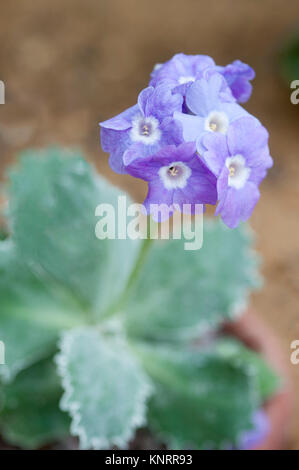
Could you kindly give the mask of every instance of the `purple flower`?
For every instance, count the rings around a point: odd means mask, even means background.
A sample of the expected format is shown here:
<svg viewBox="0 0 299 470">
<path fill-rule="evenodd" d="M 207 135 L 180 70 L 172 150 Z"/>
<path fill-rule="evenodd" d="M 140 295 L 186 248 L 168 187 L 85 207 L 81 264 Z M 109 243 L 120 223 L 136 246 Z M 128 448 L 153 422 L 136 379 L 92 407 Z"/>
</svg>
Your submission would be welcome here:
<svg viewBox="0 0 299 470">
<path fill-rule="evenodd" d="M 240 435 L 238 445 L 238 450 L 250 450 L 260 445 L 263 440 L 267 437 L 270 431 L 270 425 L 269 418 L 263 410 L 259 410 L 253 414 L 253 429 L 244 432 Z"/>
<path fill-rule="evenodd" d="M 206 55 L 186 55 L 181 53 L 175 55 L 170 60 L 163 64 L 157 64 L 152 71 L 150 85 L 155 86 L 164 81 L 167 81 L 170 87 L 176 92 L 185 96 L 188 87 L 195 81 L 204 77 L 205 71 L 217 72 L 221 73 L 225 79 L 235 99 L 240 102 L 245 102 L 249 99 L 252 89 L 252 85 L 248 82 L 255 77 L 255 72 L 250 66 L 238 60 L 226 66 L 217 66 L 212 58 Z"/>
<path fill-rule="evenodd" d="M 174 118 L 180 121 L 183 127 L 183 136 L 185 141 L 196 141 L 197 151 L 201 154 L 204 150 L 202 143 L 203 136 L 207 133 L 215 133 L 226 134 L 231 123 L 243 116 L 249 115 L 241 106 L 234 102 L 230 102 L 224 101 L 223 88 L 226 84 L 224 78 L 219 74 L 214 72 L 208 77 L 197 81 L 188 88 L 186 95 L 186 105 L 192 114 L 185 114 L 178 111 L 174 113 Z"/>
<path fill-rule="evenodd" d="M 144 157 L 152 155 L 165 145 L 173 144 L 177 145 L 182 142 L 182 133 L 180 124 L 173 119 L 173 113 L 182 109 L 183 98 L 178 94 L 173 94 L 166 84 L 162 84 L 155 88 L 149 87 L 143 90 L 139 95 L 138 100 L 138 104 L 130 108 L 112 119 L 100 123 L 101 129 L 101 140 L 103 151 L 110 153 L 109 163 L 112 169 L 118 173 L 126 173 L 123 161 L 123 157 L 126 151 L 130 150 L 131 157 L 135 150 L 135 155 L 139 157 Z"/>
<path fill-rule="evenodd" d="M 130 151 L 126 152 L 125 161 L 127 172 L 135 177 L 142 179 L 148 182 L 148 193 L 144 203 L 147 213 L 151 213 L 154 219 L 160 221 L 167 220 L 174 210 L 180 210 L 181 212 L 196 213 L 197 209 L 202 210 L 196 205 L 209 204 L 215 204 L 217 200 L 216 184 L 216 180 L 214 176 L 206 167 L 202 162 L 196 153 L 195 143 L 184 143 L 177 147 L 171 145 L 165 147 L 156 154 L 150 157 L 136 159 L 134 154 L 131 158 Z"/>
<path fill-rule="evenodd" d="M 220 214 L 225 224 L 231 228 L 235 228 L 239 222 L 247 220 L 250 216 L 260 196 L 258 186 L 267 173 L 267 169 L 271 167 L 273 163 L 272 159 L 269 153 L 268 142 L 268 133 L 258 120 L 250 116 L 241 118 L 230 125 L 226 136 L 219 133 L 208 133 L 203 138 L 203 146 L 207 149 L 203 154 L 203 159 L 208 168 L 217 176 L 217 188 L 219 203 L 216 210 L 216 215 Z"/>
<path fill-rule="evenodd" d="M 224 67 L 217 67 L 217 70 L 223 75 L 229 86 L 231 90 L 233 95 L 239 102 L 243 103 L 247 101 L 250 97 L 252 90 L 252 85 L 248 82 L 255 78 L 255 73 L 253 69 L 248 65 L 238 60 Z"/>
<path fill-rule="evenodd" d="M 167 82 L 169 87 L 173 89 L 174 92 L 185 95 L 188 87 L 190 84 L 203 76 L 203 72 L 209 68 L 215 68 L 215 63 L 213 59 L 206 55 L 186 55 L 181 53 L 173 56 L 170 60 L 163 64 L 157 64 L 154 69 L 151 75 L 150 85 L 155 86 L 164 81 Z"/>
</svg>

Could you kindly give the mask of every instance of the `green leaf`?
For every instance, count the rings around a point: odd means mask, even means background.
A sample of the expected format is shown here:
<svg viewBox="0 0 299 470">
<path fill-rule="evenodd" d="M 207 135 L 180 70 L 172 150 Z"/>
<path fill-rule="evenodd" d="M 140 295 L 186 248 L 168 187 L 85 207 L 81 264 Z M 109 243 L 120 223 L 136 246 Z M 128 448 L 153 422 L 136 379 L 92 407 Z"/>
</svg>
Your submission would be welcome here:
<svg viewBox="0 0 299 470">
<path fill-rule="evenodd" d="M 293 80 L 298 80 L 299 74 L 299 29 L 290 35 L 285 42 L 282 47 L 280 53 L 280 67 L 282 75 L 285 80 L 288 87 Z"/>
<path fill-rule="evenodd" d="M 280 379 L 278 376 L 258 353 L 248 348 L 241 343 L 231 338 L 227 338 L 218 341 L 214 347 L 218 354 L 230 361 L 241 366 L 242 368 L 246 368 L 249 374 L 250 374 L 256 378 L 257 388 L 261 404 L 276 393 L 279 389 L 281 385 Z"/>
<path fill-rule="evenodd" d="M 213 222 L 205 221 L 204 228 L 203 247 L 197 251 L 184 251 L 184 240 L 173 240 L 165 242 L 155 242 L 151 251 L 148 255 L 138 278 L 133 286 L 127 307 L 127 326 L 130 334 L 148 339 L 157 339 L 170 340 L 196 338 L 225 320 L 234 318 L 238 312 L 245 308 L 250 290 L 259 285 L 256 256 L 251 250 L 251 242 L 248 229 L 244 226 L 234 230 L 227 229 L 221 222 Z"/>
<path fill-rule="evenodd" d="M 149 410 L 148 417 L 150 426 L 166 441 L 177 448 L 210 449 L 223 449 L 237 444 L 238 438 L 241 432 L 252 428 L 252 415 L 259 405 L 259 396 L 255 377 L 250 374 L 247 368 L 222 354 L 217 348 L 212 347 L 206 350 L 195 347 L 148 346 L 140 345 L 134 346 L 135 350 L 155 385 L 154 392 L 148 406 Z"/>
<path fill-rule="evenodd" d="M 5 364 L 0 366 L 0 374 L 5 381 L 12 380 L 17 373 L 55 350 L 58 337 L 60 330 L 82 324 L 84 318 L 77 304 L 56 285 L 45 284 L 36 276 L 21 262 L 11 239 L 0 242 L 0 294 L 1 304 L 0 327 L 0 340 L 4 342 L 5 348 Z"/>
<path fill-rule="evenodd" d="M 0 425 L 1 433 L 6 440 L 12 444 L 26 448 L 34 449 L 63 438 L 69 435 L 70 420 L 67 414 L 62 412 L 58 406 L 62 391 L 53 361 L 48 359 L 39 362 L 23 371 L 18 375 L 13 383 L 1 387 L 0 390 L 3 397 L 3 408 L 0 413 Z"/>
<path fill-rule="evenodd" d="M 125 288 L 130 274 L 134 267 L 140 244 L 138 241 L 122 240 L 98 240 L 95 235 L 95 207 L 102 202 L 117 204 L 118 191 L 107 183 L 99 179 L 86 162 L 79 155 L 69 154 L 58 148 L 38 153 L 27 152 L 10 176 L 8 221 L 11 223 L 12 237 L 0 242 L 0 295 L 2 308 L 0 320 L 0 340 L 5 343 L 6 355 L 6 365 L 0 365 L 0 375 L 10 381 L 19 371 L 54 351 L 58 335 L 62 330 L 94 321 L 107 309 L 111 308 Z M 119 263 L 120 258 L 122 262 L 121 269 Z"/>
<path fill-rule="evenodd" d="M 136 261 L 140 245 L 139 240 L 98 240 L 94 232 L 97 221 L 95 210 L 100 203 L 112 204 L 117 210 L 118 196 L 124 195 L 121 191 L 99 178 L 90 166 L 79 155 L 57 148 L 36 152 L 27 152 L 21 159 L 17 168 L 10 173 L 9 206 L 9 215 L 12 226 L 13 238 L 22 257 L 39 273 L 48 275 L 59 283 L 68 287 L 75 297 L 79 297 L 86 308 L 93 307 L 96 312 L 102 312 L 111 306 L 123 290 Z M 127 197 L 127 205 L 131 201 Z"/>
<path fill-rule="evenodd" d="M 61 403 L 61 408 L 69 412 L 72 418 L 71 433 L 80 437 L 81 448 L 105 449 L 113 446 L 124 447 L 133 435 L 135 429 L 144 423 L 146 409 L 145 402 L 149 394 L 150 389 L 147 378 L 128 349 L 124 340 L 117 337 L 106 336 L 91 328 L 84 328 L 71 331 L 65 334 L 61 342 L 61 351 L 57 358 L 58 371 L 62 379 L 63 387 L 65 391 Z"/>
</svg>

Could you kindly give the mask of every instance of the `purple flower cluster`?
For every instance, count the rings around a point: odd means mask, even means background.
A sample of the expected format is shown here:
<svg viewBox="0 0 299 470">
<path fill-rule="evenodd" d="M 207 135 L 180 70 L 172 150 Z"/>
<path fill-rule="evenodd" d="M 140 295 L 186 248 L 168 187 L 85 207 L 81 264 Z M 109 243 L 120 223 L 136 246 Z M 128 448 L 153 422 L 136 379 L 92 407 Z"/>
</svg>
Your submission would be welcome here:
<svg viewBox="0 0 299 470">
<path fill-rule="evenodd" d="M 156 65 L 151 75 L 150 85 L 139 93 L 137 104 L 115 117 L 101 123 L 101 139 L 103 150 L 110 154 L 109 162 L 112 169 L 118 173 L 127 173 L 148 182 L 149 191 L 144 204 L 148 212 L 159 221 L 168 217 L 174 209 L 195 213 L 199 205 L 218 203 L 216 212 L 231 229 L 249 218 L 260 196 L 258 186 L 273 163 L 268 149 L 268 133 L 258 120 L 247 112 L 240 104 L 248 100 L 252 89 L 250 81 L 255 75 L 251 67 L 239 61 L 235 61 L 225 67 L 217 66 L 210 56 L 177 54 L 166 63 Z M 168 209 L 155 214 L 157 204 Z"/>
<path fill-rule="evenodd" d="M 259 409 L 253 414 L 252 421 L 253 428 L 250 430 L 242 432 L 239 438 L 238 446 L 238 450 L 251 450 L 261 445 L 265 440 L 268 436 L 271 430 L 271 424 L 269 418 L 266 413 L 263 409 Z"/>
</svg>

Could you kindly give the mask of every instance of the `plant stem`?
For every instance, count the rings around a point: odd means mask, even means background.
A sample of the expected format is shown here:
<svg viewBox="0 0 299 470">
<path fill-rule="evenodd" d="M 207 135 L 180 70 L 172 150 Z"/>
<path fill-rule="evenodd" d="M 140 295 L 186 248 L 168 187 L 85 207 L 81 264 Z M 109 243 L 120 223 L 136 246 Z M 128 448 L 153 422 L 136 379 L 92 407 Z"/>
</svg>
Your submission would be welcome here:
<svg viewBox="0 0 299 470">
<path fill-rule="evenodd" d="M 116 303 L 114 304 L 102 315 L 101 320 L 106 319 L 120 312 L 123 305 L 127 302 L 131 289 L 134 284 L 135 280 L 136 280 L 143 265 L 150 247 L 153 241 L 148 235 L 143 241 L 140 250 L 135 266 L 132 271 L 130 275 L 127 283 L 125 288 Z"/>
<path fill-rule="evenodd" d="M 134 268 L 132 271 L 130 276 L 126 287 L 125 292 L 129 290 L 133 284 L 139 273 L 139 272 L 143 265 L 149 249 L 153 241 L 150 237 L 147 237 L 147 238 L 143 240 L 142 246 L 136 263 Z"/>
</svg>

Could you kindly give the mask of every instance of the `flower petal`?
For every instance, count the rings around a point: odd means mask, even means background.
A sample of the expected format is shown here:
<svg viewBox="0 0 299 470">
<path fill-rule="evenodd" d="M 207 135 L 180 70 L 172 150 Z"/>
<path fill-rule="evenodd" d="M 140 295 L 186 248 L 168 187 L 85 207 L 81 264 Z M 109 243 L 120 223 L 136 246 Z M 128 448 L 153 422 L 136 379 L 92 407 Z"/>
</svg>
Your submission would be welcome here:
<svg viewBox="0 0 299 470">
<path fill-rule="evenodd" d="M 236 103 L 228 102 L 222 102 L 224 103 L 220 103 L 219 108 L 222 112 L 226 113 L 229 118 L 230 123 L 234 122 L 234 121 L 243 117 L 251 117 L 254 119 L 243 107 Z"/>
<path fill-rule="evenodd" d="M 161 140 L 161 146 L 164 145 L 172 145 L 170 144 L 178 145 L 182 143 L 183 143 L 183 132 L 182 125 L 179 121 L 169 117 L 168 117 L 164 119 L 163 120 L 160 126 L 160 129 L 162 133 Z"/>
<path fill-rule="evenodd" d="M 163 81 L 167 80 L 175 86 L 179 84 L 181 78 L 191 77 L 195 79 L 201 77 L 204 70 L 209 67 L 215 67 L 215 63 L 213 59 L 206 55 L 187 55 L 180 53 L 173 56 L 170 60 L 163 64 L 159 64 L 159 66 L 155 67 L 151 75 L 150 85 L 156 86 Z"/>
<path fill-rule="evenodd" d="M 204 124 L 205 126 L 205 120 L 203 117 L 190 115 L 182 113 L 176 112 L 174 114 L 174 119 L 178 120 L 182 124 L 184 141 L 188 142 L 192 141 L 195 142 L 199 136 L 200 136 L 204 133 L 205 129 Z"/>
<path fill-rule="evenodd" d="M 210 76 L 208 80 L 204 79 L 201 79 L 195 82 L 188 88 L 186 96 L 186 102 L 187 106 L 193 114 L 200 116 L 207 116 L 209 112 L 215 109 L 218 109 L 219 98 L 219 94 L 223 81 L 223 77 L 217 73 Z"/>
<path fill-rule="evenodd" d="M 150 99 L 154 92 L 154 88 L 151 86 L 144 89 L 139 93 L 138 98 L 138 103 L 139 109 L 145 117 L 149 115 L 147 111 L 148 103 L 148 102 Z"/>
<path fill-rule="evenodd" d="M 255 117 L 250 116 L 248 117 L 244 117 L 235 121 L 230 127 L 228 131 L 227 138 L 229 150 L 232 155 L 240 154 L 244 156 L 250 166 L 260 166 L 264 165 L 265 168 L 272 166 L 272 160 L 269 154 L 268 145 L 268 132 Z"/>
<path fill-rule="evenodd" d="M 118 115 L 108 120 L 104 121 L 100 123 L 101 128 L 104 128 L 113 130 L 117 130 L 121 131 L 129 129 L 131 126 L 131 122 L 133 117 L 137 114 L 138 114 L 138 106 L 134 105 Z"/>
<path fill-rule="evenodd" d="M 253 79 L 254 79 L 255 75 L 254 71 L 249 65 L 237 60 L 232 63 L 224 67 L 219 68 L 219 70 L 223 75 L 232 91 L 233 95 L 239 102 L 243 103 L 247 101 L 250 97 L 252 90 L 252 85 L 248 82 Z"/>
<path fill-rule="evenodd" d="M 226 194 L 224 200 L 220 200 L 219 205 L 217 208 L 216 214 L 220 214 L 222 219 L 227 226 L 231 228 L 235 228 L 242 221 L 246 221 L 250 217 L 255 206 L 260 196 L 259 190 L 255 184 L 249 181 L 248 181 L 242 189 L 237 189 L 230 187 L 227 189 Z"/>
<path fill-rule="evenodd" d="M 207 166 L 216 176 L 220 175 L 221 171 L 223 168 L 226 159 L 229 154 L 228 149 L 226 136 L 220 133 L 206 132 L 203 136 L 201 140 L 201 145 L 207 149 L 202 155 L 204 161 Z M 199 147 L 197 142 L 197 148 L 199 152 Z"/>
<path fill-rule="evenodd" d="M 123 162 L 123 155 L 126 150 L 130 144 L 130 139 L 128 131 L 118 131 L 110 129 L 101 128 L 101 141 L 102 147 L 104 151 L 110 153 L 109 163 L 112 170 L 116 172 L 121 174 L 126 173 Z"/>
<path fill-rule="evenodd" d="M 183 97 L 178 94 L 173 94 L 167 83 L 162 83 L 155 88 L 148 98 L 144 110 L 145 116 L 154 116 L 160 121 L 167 117 L 173 117 L 173 113 L 176 111 L 181 111 L 183 104 Z"/>
<path fill-rule="evenodd" d="M 149 183 L 147 196 L 143 203 L 144 206 L 147 212 L 147 214 L 151 214 L 153 219 L 157 222 L 162 222 L 168 219 L 172 215 L 174 210 L 173 205 L 173 190 L 167 190 L 161 183 L 157 178 Z"/>
</svg>

